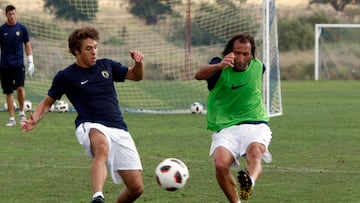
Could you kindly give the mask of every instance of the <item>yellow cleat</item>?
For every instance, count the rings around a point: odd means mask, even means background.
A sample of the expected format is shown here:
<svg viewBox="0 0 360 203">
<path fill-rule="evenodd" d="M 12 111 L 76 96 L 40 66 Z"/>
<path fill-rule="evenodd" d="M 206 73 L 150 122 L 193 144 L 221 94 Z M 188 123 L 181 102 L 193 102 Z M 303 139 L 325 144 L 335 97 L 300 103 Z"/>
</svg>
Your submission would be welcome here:
<svg viewBox="0 0 360 203">
<path fill-rule="evenodd" d="M 246 200 L 250 199 L 252 190 L 253 190 L 253 184 L 251 178 L 249 174 L 246 170 L 240 170 L 238 173 L 237 180 L 238 178 L 238 182 L 240 185 L 240 193 L 239 195 L 241 200 Z"/>
</svg>

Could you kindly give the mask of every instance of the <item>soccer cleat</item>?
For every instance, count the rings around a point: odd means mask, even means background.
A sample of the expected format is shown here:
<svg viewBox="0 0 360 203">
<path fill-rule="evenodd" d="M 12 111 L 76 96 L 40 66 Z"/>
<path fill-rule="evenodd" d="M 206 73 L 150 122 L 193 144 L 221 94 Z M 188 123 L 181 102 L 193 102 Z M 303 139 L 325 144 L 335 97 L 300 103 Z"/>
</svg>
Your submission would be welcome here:
<svg viewBox="0 0 360 203">
<path fill-rule="evenodd" d="M 11 120 L 4 126 L 11 127 L 17 126 L 16 125 L 16 121 L 15 120 Z"/>
<path fill-rule="evenodd" d="M 252 190 L 253 190 L 253 184 L 251 178 L 249 174 L 246 170 L 240 170 L 238 173 L 237 180 L 238 178 L 238 182 L 240 185 L 240 193 L 239 195 L 241 200 L 246 200 L 250 199 Z"/>
<path fill-rule="evenodd" d="M 105 203 L 105 201 L 104 197 L 103 197 L 99 195 L 99 196 L 92 198 L 94 199 L 90 202 L 93 203 Z"/>
<path fill-rule="evenodd" d="M 26 118 L 25 114 L 20 114 L 19 117 L 20 123 L 21 123 L 25 122 Z"/>
</svg>

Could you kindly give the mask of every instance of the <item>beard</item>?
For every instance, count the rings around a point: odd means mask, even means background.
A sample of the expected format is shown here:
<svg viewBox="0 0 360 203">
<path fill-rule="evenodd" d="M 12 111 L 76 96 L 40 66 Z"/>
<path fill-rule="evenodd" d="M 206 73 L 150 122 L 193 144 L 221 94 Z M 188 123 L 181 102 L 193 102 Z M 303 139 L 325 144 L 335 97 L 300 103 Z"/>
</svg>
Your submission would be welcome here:
<svg viewBox="0 0 360 203">
<path fill-rule="evenodd" d="M 237 72 L 244 71 L 247 69 L 248 65 L 244 63 L 239 64 L 241 63 L 235 63 L 233 69 L 233 70 Z"/>
</svg>

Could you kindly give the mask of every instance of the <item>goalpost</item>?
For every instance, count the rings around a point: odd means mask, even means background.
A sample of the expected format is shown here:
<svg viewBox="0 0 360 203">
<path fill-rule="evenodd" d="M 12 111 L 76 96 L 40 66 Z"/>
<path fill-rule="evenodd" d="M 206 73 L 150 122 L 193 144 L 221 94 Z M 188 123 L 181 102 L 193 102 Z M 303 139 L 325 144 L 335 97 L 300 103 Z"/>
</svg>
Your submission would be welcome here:
<svg viewBox="0 0 360 203">
<path fill-rule="evenodd" d="M 314 70 L 315 80 L 320 80 L 324 79 L 335 80 L 360 79 L 360 50 L 359 46 L 360 40 L 360 24 L 315 24 L 315 65 Z"/>
<path fill-rule="evenodd" d="M 67 43 L 67 38 L 70 32 L 81 26 L 90 25 L 97 27 L 100 32 L 98 58 L 110 58 L 129 66 L 134 65 L 127 51 L 133 49 L 142 51 L 145 56 L 145 79 L 140 82 L 127 81 L 123 83 L 115 83 L 121 108 L 125 111 L 139 113 L 185 113 L 190 112 L 190 105 L 194 102 L 199 102 L 206 106 L 208 92 L 206 82 L 194 80 L 195 71 L 202 65 L 208 62 L 211 57 L 220 55 L 228 39 L 238 32 L 247 32 L 255 36 L 257 48 L 257 56 L 265 63 L 267 70 L 264 79 L 265 103 L 270 116 L 282 115 L 279 59 L 277 41 L 277 25 L 275 0 L 223 1 L 220 6 L 216 1 L 204 0 L 175 0 L 161 1 L 163 8 L 172 8 L 163 13 L 158 10 L 154 13 L 152 9 L 146 6 L 144 1 L 137 1 L 144 4 L 138 8 L 143 16 L 150 16 L 147 20 L 131 13 L 131 7 L 128 0 L 97 0 L 98 7 L 94 9 L 94 1 L 90 5 L 87 1 L 77 0 L 65 1 L 89 16 L 90 21 L 73 21 L 56 18 L 52 9 L 44 8 L 44 0 L 34 0 L 29 4 L 23 0 L 14 0 L 13 4 L 17 7 L 18 22 L 25 24 L 29 30 L 33 51 L 35 66 L 35 72 L 32 78 L 27 78 L 25 85 L 27 98 L 36 105 L 46 94 L 55 73 L 74 62 L 74 57 L 68 52 Z M 0 20 L 5 21 L 3 15 Z M 63 100 L 68 101 L 64 95 Z"/>
</svg>

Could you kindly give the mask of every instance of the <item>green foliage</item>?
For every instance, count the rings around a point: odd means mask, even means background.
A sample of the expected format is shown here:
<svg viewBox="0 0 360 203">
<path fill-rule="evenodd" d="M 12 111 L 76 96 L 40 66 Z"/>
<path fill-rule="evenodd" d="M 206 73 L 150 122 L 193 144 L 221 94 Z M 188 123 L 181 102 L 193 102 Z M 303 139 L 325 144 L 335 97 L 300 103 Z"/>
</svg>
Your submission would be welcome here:
<svg viewBox="0 0 360 203">
<path fill-rule="evenodd" d="M 201 3 L 199 7 L 195 7 L 192 13 L 193 17 L 191 23 L 191 46 L 205 46 L 213 44 L 220 44 L 225 43 L 237 30 L 234 31 L 234 28 L 242 27 L 243 24 L 253 24 L 251 17 L 244 16 L 249 12 L 239 10 L 239 8 L 234 5 L 232 1 L 226 0 L 217 0 L 217 4 Z M 178 45 L 182 45 L 185 44 L 185 35 L 184 35 L 186 28 L 184 24 L 183 26 L 175 28 L 173 34 L 168 39 L 169 41 L 174 42 Z M 221 30 L 221 33 L 219 34 L 218 30 Z M 215 12 L 218 15 L 214 15 Z M 223 18 L 219 18 L 220 15 Z M 208 22 L 205 24 L 202 22 Z"/>
<path fill-rule="evenodd" d="M 204 46 L 219 43 L 225 43 L 225 40 L 218 37 L 205 28 L 201 27 L 200 25 L 195 22 L 191 22 L 191 45 L 194 46 Z M 184 25 L 173 31 L 172 36 L 171 36 L 166 39 L 170 42 L 174 43 L 179 46 L 179 47 L 184 45 L 186 40 L 184 33 L 185 33 L 186 28 Z"/>
<path fill-rule="evenodd" d="M 287 68 L 283 67 L 281 70 L 281 80 L 313 80 L 314 76 L 314 64 L 312 63 L 308 64 L 294 64 Z"/>
<path fill-rule="evenodd" d="M 56 18 L 71 20 L 75 22 L 80 21 L 88 21 L 92 20 L 96 18 L 96 14 L 98 11 L 98 0 L 61 0 L 63 1 L 55 0 L 43 0 L 45 1 L 44 8 L 47 11 L 51 13 L 49 14 L 55 14 Z M 79 5 L 87 5 L 85 6 L 77 6 Z"/>
<path fill-rule="evenodd" d="M 320 23 L 336 23 L 338 20 L 328 18 L 325 14 L 321 13 L 311 16 L 303 16 L 296 18 L 280 17 L 278 21 L 279 51 L 302 50 L 306 50 L 314 48 L 314 30 L 315 24 Z"/>
<path fill-rule="evenodd" d="M 130 13 L 131 13 L 145 20 L 146 24 L 149 25 L 157 24 L 158 21 L 160 17 L 166 14 L 170 14 L 173 12 L 171 7 L 168 1 L 164 0 L 151 0 L 153 1 L 145 0 L 147 1 L 141 0 L 129 0 L 130 6 Z"/>
<path fill-rule="evenodd" d="M 358 0 L 310 0 L 309 3 L 310 4 L 329 4 L 337 11 L 344 11 L 346 5 L 354 3 L 360 3 L 360 1 Z"/>
</svg>

